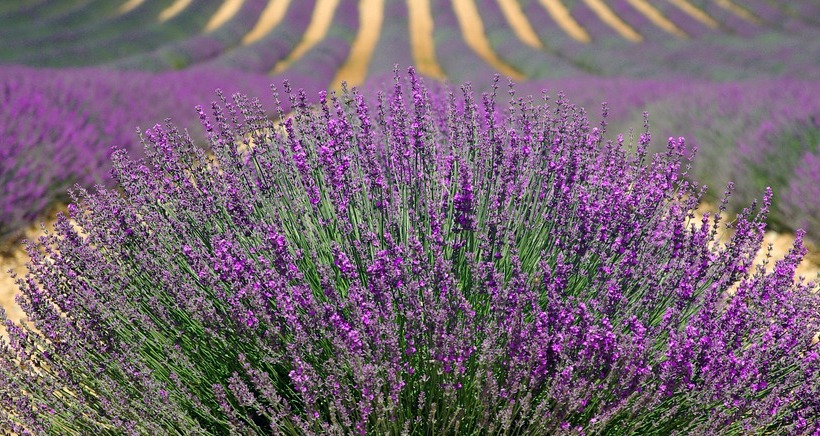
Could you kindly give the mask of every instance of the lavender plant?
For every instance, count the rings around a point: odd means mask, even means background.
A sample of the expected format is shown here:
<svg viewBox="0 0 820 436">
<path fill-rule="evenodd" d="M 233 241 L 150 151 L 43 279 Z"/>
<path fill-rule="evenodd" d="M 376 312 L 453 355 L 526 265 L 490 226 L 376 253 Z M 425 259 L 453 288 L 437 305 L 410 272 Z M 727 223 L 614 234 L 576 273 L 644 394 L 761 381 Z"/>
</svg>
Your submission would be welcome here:
<svg viewBox="0 0 820 436">
<path fill-rule="evenodd" d="M 4 323 L 10 339 L 0 345 L 0 424 L 19 434 L 231 434 L 531 434 L 808 433 L 820 430 L 820 353 L 811 338 L 820 327 L 815 284 L 794 280 L 794 269 L 805 252 L 799 237 L 792 252 L 769 272 L 753 266 L 772 192 L 729 224 L 736 230 L 729 244 L 716 242 L 725 218 L 721 213 L 695 222 L 692 212 L 704 190 L 687 182 L 684 140 L 670 138 L 665 153 L 649 156 L 650 133 L 645 131 L 634 145 L 620 137 L 608 141 L 605 121 L 595 127 L 561 95 L 554 101 L 511 94 L 507 108 L 497 106 L 495 90 L 476 99 L 467 84 L 460 93 L 430 93 L 411 70 L 408 78 L 370 100 L 358 91 L 322 95 L 314 108 L 303 93 L 284 87 L 294 112 L 282 125 L 272 125 L 257 101 L 237 94 L 198 111 L 214 155 L 208 155 L 170 123 L 144 132 L 147 158 L 131 161 L 123 150 L 113 154 L 116 189 L 81 190 L 53 232 L 28 245 L 31 271 L 19 281 L 29 324 Z"/>
</svg>

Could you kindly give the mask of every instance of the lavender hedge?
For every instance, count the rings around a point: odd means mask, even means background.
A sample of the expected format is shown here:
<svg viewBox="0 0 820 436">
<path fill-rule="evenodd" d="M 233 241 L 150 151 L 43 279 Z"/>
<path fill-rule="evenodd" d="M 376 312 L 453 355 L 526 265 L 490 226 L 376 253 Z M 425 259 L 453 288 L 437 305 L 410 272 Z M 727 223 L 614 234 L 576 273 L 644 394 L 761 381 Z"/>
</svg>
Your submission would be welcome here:
<svg viewBox="0 0 820 436">
<path fill-rule="evenodd" d="M 97 128 L 88 122 L 88 110 L 70 94 L 54 95 L 43 89 L 38 89 L 21 76 L 4 82 L 0 88 L 0 121 L 4 125 L 0 129 L 0 240 L 33 221 L 54 201 L 54 197 L 63 194 L 66 189 L 74 183 L 92 185 L 101 179 L 95 180 L 94 173 L 83 169 L 101 166 L 107 159 L 104 148 L 99 143 Z M 87 150 L 65 150 L 75 143 L 84 144 Z"/>
<path fill-rule="evenodd" d="M 571 15 L 590 36 L 591 43 L 583 44 L 569 38 L 537 0 L 522 0 L 521 4 L 530 22 L 544 44 L 561 57 L 571 62 L 577 67 L 596 75 L 622 77 L 647 77 L 670 80 L 676 78 L 687 80 L 695 78 L 722 81 L 772 77 L 812 80 L 818 78 L 818 66 L 816 60 L 820 54 L 820 40 L 817 25 L 807 22 L 808 16 L 771 14 L 772 5 L 746 5 L 755 15 L 767 17 L 764 23 L 756 24 L 741 19 L 712 2 L 699 5 L 719 24 L 716 30 L 699 23 L 694 23 L 676 7 L 666 2 L 651 2 L 654 6 L 672 22 L 690 35 L 690 39 L 680 39 L 658 28 L 624 1 L 606 2 L 616 14 L 645 38 L 639 43 L 629 42 L 601 20 L 585 2 L 576 2 L 567 6 Z"/>
<path fill-rule="evenodd" d="M 490 0 L 481 0 L 476 2 L 477 9 L 481 12 L 481 16 L 488 41 L 495 54 L 506 63 L 517 68 L 526 77 L 532 79 L 538 79 L 564 77 L 576 77 L 583 76 L 585 72 L 574 65 L 572 60 L 545 49 L 537 49 L 524 44 L 513 31 L 496 1 Z"/>
<path fill-rule="evenodd" d="M 309 25 L 315 5 L 315 0 L 304 0 L 289 6 L 281 22 L 274 27 L 266 36 L 252 43 L 235 48 L 222 54 L 217 58 L 201 64 L 197 68 L 226 68 L 268 74 L 278 62 L 284 60 L 287 56 L 298 44 Z"/>
<path fill-rule="evenodd" d="M 242 42 L 244 36 L 251 31 L 258 20 L 267 2 L 261 1 L 251 1 L 242 3 L 240 8 L 232 18 L 215 29 L 203 32 L 183 40 L 170 42 L 152 51 L 129 56 L 111 63 L 111 65 L 119 69 L 135 69 L 155 71 L 172 70 L 177 70 L 208 62 L 220 56 L 238 49 Z"/>
<path fill-rule="evenodd" d="M 792 252 L 769 272 L 753 267 L 772 193 L 730 223 L 736 232 L 728 244 L 717 243 L 725 218 L 720 214 L 695 222 L 692 212 L 703 192 L 688 182 L 685 141 L 671 137 L 663 154 L 649 155 L 650 132 L 642 133 L 637 145 L 609 139 L 605 122 L 595 126 L 562 97 L 551 101 L 513 96 L 503 109 L 491 95 L 431 93 L 412 75 L 372 101 L 356 91 L 338 96 L 322 94 L 316 108 L 299 91 L 283 97 L 297 109 L 281 126 L 272 125 L 257 101 L 238 95 L 214 105 L 210 118 L 201 109 L 201 121 L 214 153 L 209 156 L 172 125 L 157 126 L 144 132 L 147 159 L 131 160 L 123 150 L 113 154 L 116 189 L 82 190 L 51 233 L 30 244 L 31 270 L 19 283 L 30 324 L 4 323 L 10 339 L 0 345 L 0 424 L 18 433 L 278 434 L 533 434 L 806 433 L 820 431 L 820 354 L 811 337 L 820 329 L 816 285 L 793 281 L 794 269 L 805 252 L 799 237 Z"/>
</svg>

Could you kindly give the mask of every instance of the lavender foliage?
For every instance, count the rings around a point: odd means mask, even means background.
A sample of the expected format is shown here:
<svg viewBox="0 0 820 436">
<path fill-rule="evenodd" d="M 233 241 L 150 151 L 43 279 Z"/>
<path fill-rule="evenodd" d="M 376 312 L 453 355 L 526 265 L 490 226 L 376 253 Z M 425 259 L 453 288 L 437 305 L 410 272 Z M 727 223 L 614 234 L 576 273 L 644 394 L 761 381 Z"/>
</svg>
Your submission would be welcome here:
<svg viewBox="0 0 820 436">
<path fill-rule="evenodd" d="M 280 125 L 272 124 L 257 101 L 238 94 L 199 112 L 213 154 L 207 153 L 173 125 L 158 125 L 143 133 L 147 158 L 132 161 L 122 149 L 112 155 L 117 189 L 77 190 L 77 203 L 58 219 L 55 231 L 30 244 L 31 272 L 19 280 L 29 324 L 4 323 L 10 339 L 0 345 L 0 424 L 19 434 L 149 433 L 154 434 L 531 434 L 808 433 L 820 431 L 820 355 L 812 337 L 820 328 L 817 287 L 792 277 L 805 250 L 799 237 L 792 252 L 769 272 L 752 266 L 771 201 L 771 192 L 729 224 L 735 232 L 728 244 L 719 242 L 725 219 L 722 213 L 696 220 L 692 212 L 704 190 L 687 181 L 688 155 L 684 139 L 670 138 L 663 153 L 650 155 L 651 134 L 645 130 L 634 145 L 607 133 L 606 121 L 593 125 L 561 95 L 555 100 L 517 96 L 511 88 L 507 107 L 498 104 L 495 92 L 476 97 L 466 84 L 460 93 L 431 93 L 413 73 L 371 100 L 358 91 L 322 95 L 314 107 L 300 90 L 282 96 L 296 111 Z"/>
</svg>

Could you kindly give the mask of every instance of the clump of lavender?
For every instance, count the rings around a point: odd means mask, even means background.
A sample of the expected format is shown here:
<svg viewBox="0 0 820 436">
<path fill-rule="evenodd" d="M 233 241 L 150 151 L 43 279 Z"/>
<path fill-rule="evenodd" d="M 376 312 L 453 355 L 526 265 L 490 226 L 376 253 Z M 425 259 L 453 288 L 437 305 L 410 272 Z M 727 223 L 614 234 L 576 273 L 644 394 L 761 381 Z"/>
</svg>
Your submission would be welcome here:
<svg viewBox="0 0 820 436">
<path fill-rule="evenodd" d="M 769 272 L 753 266 L 772 192 L 733 221 L 734 235 L 728 244 L 717 243 L 723 215 L 694 220 L 692 211 L 704 191 L 687 182 L 684 140 L 670 139 L 665 153 L 649 156 L 650 133 L 644 132 L 634 146 L 606 139 L 606 124 L 590 126 L 584 114 L 560 97 L 555 101 L 511 96 L 508 108 L 497 107 L 495 91 L 476 100 L 468 85 L 459 93 L 430 93 L 412 72 L 371 103 L 358 91 L 321 95 L 318 106 L 311 107 L 304 92 L 287 92 L 294 113 L 281 125 L 272 125 L 257 101 L 238 95 L 199 112 L 213 152 L 210 156 L 170 124 L 145 131 L 146 158 L 131 162 L 122 150 L 113 154 L 116 188 L 77 192 L 77 203 L 58 219 L 55 231 L 30 244 L 31 272 L 19 280 L 30 325 L 5 324 L 10 339 L 0 346 L 0 425 L 18 433 L 241 434 L 565 434 L 810 432 L 820 430 L 820 355 L 811 338 L 820 327 L 815 285 L 793 280 L 794 270 L 805 251 L 801 242 Z"/>
</svg>

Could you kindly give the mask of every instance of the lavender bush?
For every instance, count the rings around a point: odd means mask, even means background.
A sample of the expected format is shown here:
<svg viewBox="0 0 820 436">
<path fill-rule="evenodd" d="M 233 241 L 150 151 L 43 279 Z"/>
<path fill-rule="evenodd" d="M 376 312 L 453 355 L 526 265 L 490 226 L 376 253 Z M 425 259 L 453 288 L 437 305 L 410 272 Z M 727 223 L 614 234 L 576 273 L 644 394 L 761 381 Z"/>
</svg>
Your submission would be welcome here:
<svg viewBox="0 0 820 436">
<path fill-rule="evenodd" d="M 594 126 L 561 96 L 554 101 L 511 96 L 508 108 L 497 107 L 495 93 L 476 99 L 467 85 L 461 93 L 430 93 L 412 72 L 371 102 L 359 91 L 320 95 L 319 105 L 309 106 L 304 92 L 287 92 L 295 113 L 280 125 L 271 124 L 258 102 L 239 95 L 212 105 L 212 117 L 198 110 L 214 155 L 207 154 L 171 124 L 145 131 L 146 159 L 130 160 L 123 150 L 113 154 L 116 189 L 78 190 L 77 203 L 58 219 L 55 231 L 28 245 L 31 271 L 19 281 L 29 324 L 4 323 L 10 339 L 0 345 L 0 424 L 19 434 L 57 433 L 200 434 L 531 434 L 808 433 L 820 430 L 820 355 L 812 337 L 820 328 L 815 284 L 793 281 L 794 269 L 805 252 L 799 237 L 792 252 L 769 272 L 753 266 L 772 192 L 729 224 L 736 232 L 728 244 L 716 242 L 725 217 L 720 214 L 695 222 L 692 211 L 704 191 L 687 182 L 684 140 L 670 138 L 665 153 L 649 156 L 650 132 L 643 132 L 635 145 L 607 139 L 606 122 Z"/>
</svg>

